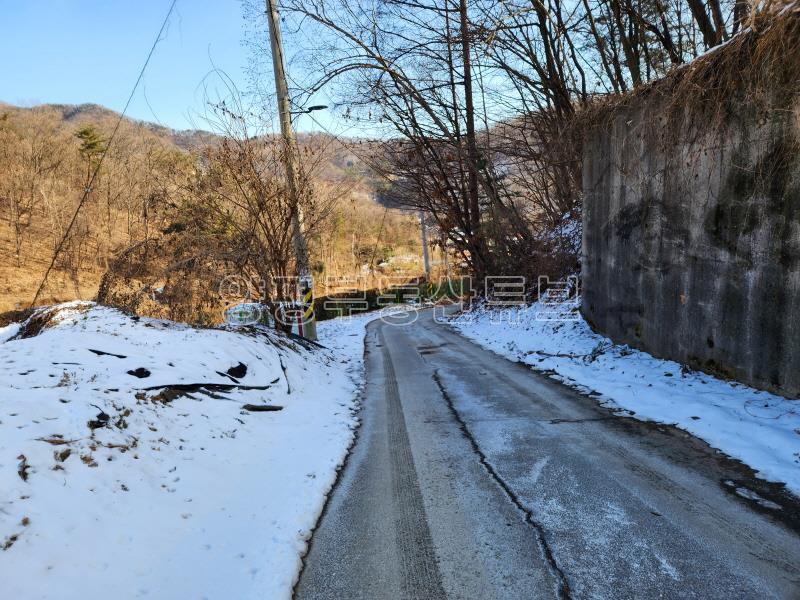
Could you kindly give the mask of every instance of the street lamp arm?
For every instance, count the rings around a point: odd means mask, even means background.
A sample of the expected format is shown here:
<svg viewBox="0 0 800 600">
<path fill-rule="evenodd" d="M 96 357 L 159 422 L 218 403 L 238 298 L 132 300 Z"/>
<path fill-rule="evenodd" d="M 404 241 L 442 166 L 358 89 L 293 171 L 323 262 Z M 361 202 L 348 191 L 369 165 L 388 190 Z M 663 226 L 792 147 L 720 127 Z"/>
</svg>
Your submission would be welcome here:
<svg viewBox="0 0 800 600">
<path fill-rule="evenodd" d="M 329 107 L 326 105 L 314 105 L 307 108 L 300 110 L 295 111 L 291 111 L 290 114 L 296 115 L 297 114 L 305 114 L 310 113 L 315 111 L 327 109 Z"/>
</svg>

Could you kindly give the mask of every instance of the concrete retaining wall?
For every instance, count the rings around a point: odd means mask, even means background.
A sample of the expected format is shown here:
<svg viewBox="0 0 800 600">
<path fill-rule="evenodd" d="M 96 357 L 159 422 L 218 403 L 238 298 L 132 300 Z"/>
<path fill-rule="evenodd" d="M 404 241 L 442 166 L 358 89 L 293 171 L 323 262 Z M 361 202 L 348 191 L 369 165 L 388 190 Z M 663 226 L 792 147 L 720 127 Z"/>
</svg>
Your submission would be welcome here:
<svg viewBox="0 0 800 600">
<path fill-rule="evenodd" d="M 760 107 L 747 102 L 732 103 L 719 118 L 666 120 L 667 99 L 652 93 L 633 100 L 628 107 L 616 110 L 605 125 L 589 135 L 584 152 L 583 313 L 596 329 L 614 339 L 691 366 L 794 397 L 800 396 L 800 98 L 773 99 Z"/>
</svg>

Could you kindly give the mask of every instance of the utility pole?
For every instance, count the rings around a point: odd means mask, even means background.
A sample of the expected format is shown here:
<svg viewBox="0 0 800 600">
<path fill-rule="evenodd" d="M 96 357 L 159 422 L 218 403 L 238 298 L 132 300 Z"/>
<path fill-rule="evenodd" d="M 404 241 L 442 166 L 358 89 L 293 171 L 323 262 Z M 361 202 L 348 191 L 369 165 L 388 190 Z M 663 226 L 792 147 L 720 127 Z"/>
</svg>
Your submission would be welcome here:
<svg viewBox="0 0 800 600">
<path fill-rule="evenodd" d="M 420 209 L 418 213 L 420 225 L 421 241 L 425 276 L 427 281 L 430 281 L 431 274 L 427 234 L 425 223 L 425 216 L 423 211 Z"/>
<path fill-rule="evenodd" d="M 298 334 L 312 340 L 317 340 L 316 325 L 313 309 L 313 283 L 311 279 L 308 248 L 302 229 L 298 169 L 296 162 L 298 153 L 296 141 L 292 127 L 288 88 L 286 80 L 279 17 L 275 0 L 265 0 L 272 55 L 275 84 L 281 131 L 284 144 L 284 157 L 291 208 L 291 225 L 302 308 L 298 320 Z"/>
<path fill-rule="evenodd" d="M 449 259 L 447 244 L 447 237 L 443 234 L 441 245 L 442 250 L 445 273 L 445 279 L 449 282 L 450 278 Z"/>
<path fill-rule="evenodd" d="M 484 259 L 485 250 L 481 228 L 479 198 L 478 153 L 475 129 L 473 96 L 471 72 L 471 55 L 468 23 L 467 0 L 459 0 L 459 10 L 464 84 L 467 149 L 468 155 L 468 200 L 470 220 L 472 231 L 479 256 L 473 257 L 474 265 L 479 271 L 475 274 L 480 278 L 486 277 Z"/>
</svg>

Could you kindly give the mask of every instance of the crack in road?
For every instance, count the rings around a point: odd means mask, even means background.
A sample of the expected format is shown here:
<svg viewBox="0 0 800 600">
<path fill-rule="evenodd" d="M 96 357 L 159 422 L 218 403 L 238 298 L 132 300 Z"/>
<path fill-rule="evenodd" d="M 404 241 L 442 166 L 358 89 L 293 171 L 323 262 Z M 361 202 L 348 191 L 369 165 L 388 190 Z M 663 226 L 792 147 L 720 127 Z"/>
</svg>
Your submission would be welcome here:
<svg viewBox="0 0 800 600">
<path fill-rule="evenodd" d="M 462 434 L 469 443 L 473 451 L 478 457 L 481 464 L 491 477 L 501 488 L 517 509 L 523 514 L 525 522 L 533 528 L 544 553 L 546 561 L 558 580 L 559 584 L 558 594 L 561 600 L 569 600 L 571 596 L 570 585 L 564 573 L 556 560 L 545 533 L 544 526 L 536 520 L 531 510 L 526 508 L 507 482 L 499 475 L 477 443 L 460 414 L 455 407 L 452 399 L 445 388 L 441 380 L 438 369 L 434 369 L 432 376 L 448 408 L 456 422 Z"/>
</svg>

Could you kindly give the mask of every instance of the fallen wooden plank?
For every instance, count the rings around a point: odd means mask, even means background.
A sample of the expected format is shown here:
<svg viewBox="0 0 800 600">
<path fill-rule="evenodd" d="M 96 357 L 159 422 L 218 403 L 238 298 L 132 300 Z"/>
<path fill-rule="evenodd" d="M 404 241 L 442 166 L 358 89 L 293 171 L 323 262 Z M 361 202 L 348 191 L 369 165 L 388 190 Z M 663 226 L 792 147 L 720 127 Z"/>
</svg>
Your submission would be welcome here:
<svg viewBox="0 0 800 600">
<path fill-rule="evenodd" d="M 273 405 L 258 405 L 246 404 L 242 406 L 242 408 L 251 412 L 264 412 L 279 411 L 283 409 L 283 406 Z"/>
</svg>

